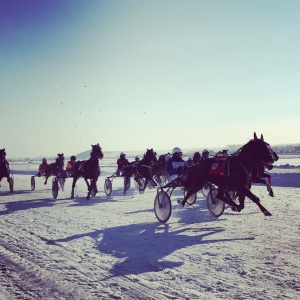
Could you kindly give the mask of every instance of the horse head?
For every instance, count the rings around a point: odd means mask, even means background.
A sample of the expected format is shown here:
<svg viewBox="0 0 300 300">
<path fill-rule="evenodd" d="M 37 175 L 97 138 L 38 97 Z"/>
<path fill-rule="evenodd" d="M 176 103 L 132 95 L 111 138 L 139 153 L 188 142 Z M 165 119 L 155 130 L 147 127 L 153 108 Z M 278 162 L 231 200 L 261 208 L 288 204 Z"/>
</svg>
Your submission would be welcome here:
<svg viewBox="0 0 300 300">
<path fill-rule="evenodd" d="M 1 162 L 5 161 L 6 153 L 5 148 L 1 149 L 0 150 L 0 160 Z"/>
<path fill-rule="evenodd" d="M 62 168 L 63 170 L 64 164 L 64 154 L 62 153 L 58 153 L 57 156 L 55 163 L 56 168 L 61 170 Z"/>
<path fill-rule="evenodd" d="M 193 161 L 194 163 L 198 163 L 200 159 L 201 156 L 199 151 L 198 151 L 194 153 L 193 157 Z"/>
<path fill-rule="evenodd" d="M 90 145 L 92 146 L 91 157 L 95 157 L 99 159 L 101 159 L 105 156 L 104 155 L 102 151 L 102 149 L 99 144 L 99 143 L 95 145 Z"/>
<path fill-rule="evenodd" d="M 146 154 L 145 152 L 144 157 L 143 159 L 148 162 L 152 163 L 153 162 L 157 162 L 156 153 L 153 149 L 152 147 L 151 149 L 147 149 Z"/>
<path fill-rule="evenodd" d="M 255 132 L 254 133 L 254 139 L 249 142 L 248 144 L 252 143 L 253 146 L 252 146 L 254 154 L 255 155 L 257 160 L 264 163 L 267 167 L 271 165 L 276 161 L 274 160 L 278 160 L 278 156 L 274 150 L 272 149 L 268 143 L 264 141 L 263 135 L 261 135 L 261 138 L 257 138 L 257 136 Z"/>
</svg>

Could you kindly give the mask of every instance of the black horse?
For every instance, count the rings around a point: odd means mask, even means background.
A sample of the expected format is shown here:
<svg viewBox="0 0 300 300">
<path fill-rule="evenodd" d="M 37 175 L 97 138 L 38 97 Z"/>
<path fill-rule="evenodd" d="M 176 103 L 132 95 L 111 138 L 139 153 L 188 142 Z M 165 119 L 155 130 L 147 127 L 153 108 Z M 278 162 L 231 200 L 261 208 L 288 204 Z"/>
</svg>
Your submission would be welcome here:
<svg viewBox="0 0 300 300">
<path fill-rule="evenodd" d="M 167 156 L 171 156 L 173 154 L 167 153 L 165 154 L 160 155 L 157 161 L 153 163 L 151 168 L 153 176 L 159 185 L 166 183 L 168 180 L 168 175 L 166 167 L 167 163 L 166 162 L 166 158 Z"/>
<path fill-rule="evenodd" d="M 195 152 L 192 159 L 193 159 L 193 163 L 196 164 L 198 164 L 200 161 L 201 155 L 199 151 Z"/>
<path fill-rule="evenodd" d="M 140 162 L 137 167 L 137 172 L 139 175 L 141 177 L 145 179 L 144 185 L 141 189 L 141 190 L 145 190 L 149 182 L 152 186 L 157 186 L 157 184 L 153 178 L 152 167 L 157 161 L 156 154 L 152 147 L 151 149 L 147 149 L 146 153 L 144 154 L 143 158 Z"/>
<path fill-rule="evenodd" d="M 6 153 L 5 148 L 1 149 L 0 150 L 0 181 L 4 178 L 6 177 L 9 185 L 10 191 L 11 193 L 13 190 L 13 182 L 10 175 L 10 170 L 8 161 L 6 159 Z"/>
<path fill-rule="evenodd" d="M 271 185 L 271 175 L 268 173 L 266 173 L 265 169 L 271 170 L 273 169 L 273 165 L 266 165 L 262 162 L 258 162 L 256 166 L 253 169 L 251 173 L 251 181 L 249 185 L 249 188 L 251 188 L 251 183 L 258 183 L 266 185 L 268 191 L 270 196 L 273 197 L 274 197 L 274 193 L 272 188 Z M 280 158 L 279 157 L 275 151 L 271 148 L 270 147 L 270 152 L 274 159 L 274 161 L 276 161 Z M 265 179 L 263 178 L 267 178 L 267 182 Z"/>
<path fill-rule="evenodd" d="M 46 185 L 49 177 L 52 176 L 56 176 L 59 180 L 62 190 L 64 186 L 65 177 L 64 164 L 64 155 L 63 153 L 59 153 L 58 152 L 57 157 L 54 163 L 49 164 L 49 166 L 45 172 L 45 180 L 44 184 Z"/>
<path fill-rule="evenodd" d="M 183 207 L 189 197 L 203 188 L 206 183 L 210 182 L 218 187 L 218 191 L 217 198 L 230 205 L 234 209 L 232 210 L 241 211 L 244 207 L 245 196 L 249 198 L 258 206 L 265 216 L 271 216 L 271 213 L 264 207 L 260 204 L 260 199 L 251 192 L 249 187 L 249 183 L 251 179 L 251 172 L 258 162 L 263 162 L 265 166 L 271 166 L 274 162 L 274 157 L 271 152 L 270 147 L 264 140 L 262 136 L 259 140 L 254 132 L 254 139 L 251 140 L 240 149 L 236 154 L 229 157 L 225 166 L 225 169 L 223 173 L 216 174 L 215 170 L 217 169 L 219 163 L 217 158 L 210 158 L 203 161 L 190 170 L 184 183 L 185 189 L 188 191 L 183 200 L 178 202 Z M 239 205 L 235 203 L 229 193 L 229 191 L 236 191 L 239 196 Z"/>
<path fill-rule="evenodd" d="M 90 158 L 88 160 L 84 161 L 77 161 L 74 166 L 73 179 L 71 195 L 71 198 L 74 198 L 74 189 L 77 181 L 79 177 L 83 177 L 87 185 L 88 189 L 88 193 L 86 199 L 90 199 L 91 192 L 93 191 L 98 192 L 97 187 L 97 182 L 99 175 L 100 177 L 100 172 L 99 159 L 101 160 L 104 156 L 102 149 L 99 145 L 99 143 L 95 145 L 90 145 L 92 146 L 92 150 L 90 154 Z M 90 183 L 89 185 L 88 179 L 90 179 Z"/>
</svg>

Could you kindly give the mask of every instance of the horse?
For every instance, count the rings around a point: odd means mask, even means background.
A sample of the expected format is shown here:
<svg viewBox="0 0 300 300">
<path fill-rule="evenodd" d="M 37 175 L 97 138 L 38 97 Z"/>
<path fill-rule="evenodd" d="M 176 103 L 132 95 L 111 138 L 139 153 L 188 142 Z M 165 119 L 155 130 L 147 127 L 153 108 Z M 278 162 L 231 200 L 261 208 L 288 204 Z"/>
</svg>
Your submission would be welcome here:
<svg viewBox="0 0 300 300">
<path fill-rule="evenodd" d="M 86 199 L 90 199 L 91 192 L 94 190 L 96 193 L 98 192 L 97 187 L 97 182 L 98 178 L 100 175 L 100 171 L 99 160 L 103 159 L 104 155 L 102 151 L 102 149 L 99 144 L 94 145 L 90 145 L 92 146 L 92 150 L 90 154 L 90 158 L 88 160 L 84 161 L 77 161 L 74 166 L 73 179 L 71 195 L 72 200 L 74 197 L 74 190 L 76 183 L 79 178 L 79 177 L 83 177 L 87 185 L 88 189 L 88 191 Z M 90 179 L 90 183 L 89 185 L 88 179 Z"/>
<path fill-rule="evenodd" d="M 153 178 L 152 167 L 157 161 L 156 154 L 152 147 L 151 149 L 147 149 L 146 153 L 144 154 L 143 158 L 139 163 L 137 167 L 137 172 L 139 175 L 141 177 L 145 179 L 144 185 L 142 189 L 140 190 L 145 190 L 146 186 L 147 188 L 148 183 L 151 183 L 153 187 L 154 186 L 157 186 L 157 184 Z"/>
<path fill-rule="evenodd" d="M 265 169 L 271 170 L 273 169 L 273 165 L 269 165 L 267 166 L 262 162 L 258 162 L 258 163 L 253 169 L 251 173 L 251 181 L 249 185 L 249 188 L 251 188 L 251 183 L 258 183 L 266 185 L 268 191 L 270 196 L 273 197 L 274 197 L 274 193 L 272 188 L 271 187 L 271 175 L 265 172 Z M 275 151 L 271 148 L 270 147 L 270 151 L 274 159 L 274 161 L 276 161 L 280 158 L 279 157 Z M 263 178 L 267 178 L 268 181 L 267 181 Z"/>
<path fill-rule="evenodd" d="M 63 153 L 59 153 L 58 152 L 57 157 L 54 163 L 49 164 L 49 166 L 45 172 L 45 179 L 44 183 L 46 186 L 49 177 L 51 176 L 55 176 L 58 177 L 62 190 L 64 186 L 65 177 L 64 164 L 64 155 Z"/>
<path fill-rule="evenodd" d="M 172 154 L 169 153 L 164 154 L 160 155 L 157 161 L 158 162 L 153 163 L 151 169 L 153 176 L 159 185 L 168 181 L 168 175 L 166 167 L 167 163 L 166 162 L 166 157 Z"/>
<path fill-rule="evenodd" d="M 1 149 L 0 150 L 0 181 L 5 177 L 7 178 L 7 182 L 8 182 L 11 193 L 13 190 L 13 183 L 10 177 L 10 170 L 8 161 L 6 159 L 6 153 L 5 148 Z"/>
<path fill-rule="evenodd" d="M 201 162 L 189 171 L 186 175 L 186 179 L 183 183 L 187 192 L 183 200 L 182 201 L 178 200 L 179 205 L 183 207 L 191 195 L 203 188 L 206 183 L 210 182 L 218 187 L 218 191 L 217 198 L 230 205 L 234 211 L 240 212 L 244 207 L 244 203 L 245 197 L 250 198 L 259 208 L 265 216 L 271 216 L 271 213 L 260 203 L 260 199 L 250 191 L 249 182 L 251 179 L 251 172 L 258 162 L 263 162 L 265 166 L 270 166 L 275 162 L 274 157 L 271 152 L 269 144 L 265 142 L 262 135 L 258 139 L 256 133 L 254 133 L 254 138 L 242 147 L 233 155 L 228 158 L 227 159 L 224 170 L 218 173 L 214 172 L 219 166 L 220 162 L 215 158 L 210 158 Z M 236 191 L 239 197 L 239 204 L 236 204 L 230 195 L 228 191 Z"/>
<path fill-rule="evenodd" d="M 194 153 L 193 158 L 193 162 L 194 164 L 198 164 L 200 161 L 201 155 L 199 151 L 198 151 Z"/>
</svg>

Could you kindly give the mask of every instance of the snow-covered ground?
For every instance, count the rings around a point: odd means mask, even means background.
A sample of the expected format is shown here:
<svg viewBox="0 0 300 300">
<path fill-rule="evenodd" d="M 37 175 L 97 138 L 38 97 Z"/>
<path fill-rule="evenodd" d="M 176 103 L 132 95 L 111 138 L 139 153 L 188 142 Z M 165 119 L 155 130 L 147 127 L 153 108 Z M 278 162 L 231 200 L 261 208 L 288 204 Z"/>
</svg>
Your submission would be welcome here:
<svg viewBox="0 0 300 300">
<path fill-rule="evenodd" d="M 90 200 L 85 200 L 86 188 L 83 178 L 79 180 L 76 189 L 76 199 L 70 200 L 71 179 L 67 179 L 64 192 L 60 190 L 57 200 L 52 199 L 51 179 L 45 187 L 42 178 L 36 178 L 36 191 L 30 191 L 30 175 L 36 173 L 37 163 L 28 164 L 15 162 L 10 164 L 14 174 L 14 192 L 9 194 L 6 180 L 2 180 L 0 191 L 0 299 L 76 299 L 257 299 L 265 300 L 284 299 L 300 299 L 299 248 L 300 168 L 273 168 L 274 198 L 269 197 L 265 187 L 254 185 L 253 190 L 273 216 L 265 217 L 254 204 L 247 200 L 245 209 L 239 214 L 227 209 L 219 219 L 211 216 L 207 209 L 204 197 L 199 193 L 196 203 L 192 206 L 182 209 L 177 205 L 177 199 L 182 197 L 182 190 L 175 190 L 172 196 L 173 213 L 167 224 L 160 224 L 155 217 L 153 206 L 156 189 L 147 189 L 144 194 L 139 194 L 133 184 L 127 194 L 123 196 L 123 180 L 117 177 L 113 182 L 113 192 L 108 198 L 103 191 L 105 177 L 112 174 L 115 169 L 108 164 L 102 168 L 102 173 L 98 183 L 99 193 Z"/>
</svg>

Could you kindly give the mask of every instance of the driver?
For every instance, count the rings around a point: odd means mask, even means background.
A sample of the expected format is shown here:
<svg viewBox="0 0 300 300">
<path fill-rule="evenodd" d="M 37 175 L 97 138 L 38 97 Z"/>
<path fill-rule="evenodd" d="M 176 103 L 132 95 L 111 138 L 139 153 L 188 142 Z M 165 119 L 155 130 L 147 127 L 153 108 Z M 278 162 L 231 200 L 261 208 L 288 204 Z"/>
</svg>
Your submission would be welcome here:
<svg viewBox="0 0 300 300">
<path fill-rule="evenodd" d="M 125 167 L 129 165 L 129 161 L 127 160 L 126 155 L 123 151 L 122 153 L 121 151 L 119 159 L 117 161 L 117 175 L 120 176 L 120 171 L 124 169 Z"/>
<path fill-rule="evenodd" d="M 179 147 L 175 147 L 172 151 L 172 156 L 167 162 L 167 172 L 169 176 L 170 181 L 171 181 L 177 178 L 180 172 L 181 174 L 182 172 L 187 166 L 186 162 L 183 160 L 182 155 L 183 155 L 181 150 Z"/>
<path fill-rule="evenodd" d="M 44 176 L 49 167 L 49 163 L 48 165 L 46 158 L 44 158 L 43 157 L 42 162 L 39 166 L 38 173 L 34 176 L 42 177 L 40 176 Z"/>
</svg>

